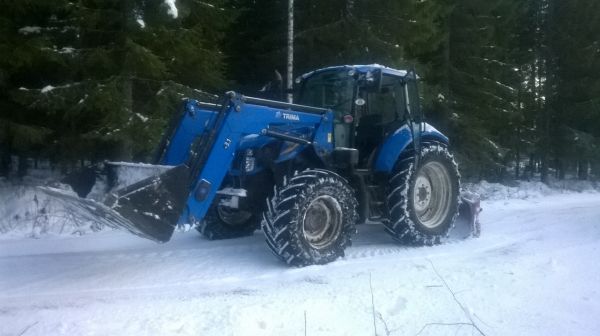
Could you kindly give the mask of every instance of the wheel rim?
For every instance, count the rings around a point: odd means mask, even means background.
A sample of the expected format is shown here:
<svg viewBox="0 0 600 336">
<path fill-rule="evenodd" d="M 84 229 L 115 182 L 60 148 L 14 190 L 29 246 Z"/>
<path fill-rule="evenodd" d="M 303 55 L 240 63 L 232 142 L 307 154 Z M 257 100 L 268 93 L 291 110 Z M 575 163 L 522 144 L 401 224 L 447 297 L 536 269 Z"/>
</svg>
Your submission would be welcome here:
<svg viewBox="0 0 600 336">
<path fill-rule="evenodd" d="M 312 246 L 317 249 L 322 249 L 331 245 L 339 236 L 342 225 L 342 210 L 338 201 L 334 197 L 324 195 L 316 198 L 309 204 L 303 218 L 303 231 L 306 241 Z"/>
<path fill-rule="evenodd" d="M 413 203 L 417 218 L 422 225 L 430 229 L 434 229 L 444 223 L 450 209 L 450 203 L 452 195 L 452 189 L 451 180 L 448 171 L 444 165 L 438 162 L 432 161 L 424 164 L 419 170 L 415 183 L 413 194 Z"/>
<path fill-rule="evenodd" d="M 217 208 L 217 212 L 221 220 L 226 224 L 230 226 L 241 226 L 245 224 L 249 220 L 252 215 L 250 212 L 248 212 L 219 205 Z"/>
</svg>

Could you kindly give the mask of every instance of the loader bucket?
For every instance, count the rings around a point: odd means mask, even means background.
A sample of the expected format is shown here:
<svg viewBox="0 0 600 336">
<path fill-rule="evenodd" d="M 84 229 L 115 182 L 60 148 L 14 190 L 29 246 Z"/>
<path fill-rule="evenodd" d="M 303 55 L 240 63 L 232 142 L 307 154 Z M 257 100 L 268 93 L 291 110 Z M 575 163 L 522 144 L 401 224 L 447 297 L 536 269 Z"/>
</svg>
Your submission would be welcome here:
<svg viewBox="0 0 600 336">
<path fill-rule="evenodd" d="M 188 167 L 184 165 L 179 165 L 157 176 L 152 176 L 128 186 L 110 193 L 104 200 L 104 204 L 126 219 L 131 223 L 124 228 L 140 236 L 161 242 L 169 241 L 185 205 L 189 191 L 189 187 L 187 181 L 190 173 Z"/>
<path fill-rule="evenodd" d="M 118 174 L 128 174 L 118 170 L 125 164 L 118 164 L 110 163 L 111 167 L 107 173 L 113 187 L 102 199 L 97 201 L 87 198 L 80 198 L 63 193 L 53 189 L 44 188 L 43 191 L 59 198 L 72 209 L 76 209 L 80 215 L 84 209 L 87 213 L 87 217 L 95 218 L 99 222 L 110 226 L 123 228 L 139 236 L 160 242 L 169 241 L 185 205 L 189 191 L 188 182 L 191 170 L 185 165 L 171 167 L 146 165 L 148 166 L 141 166 L 150 172 L 150 176 L 145 178 L 137 177 L 138 181 L 123 187 L 124 180 L 132 180 L 131 176 L 125 179 L 120 179 Z M 134 170 L 140 167 L 134 166 Z M 89 216 L 90 212 L 94 216 Z"/>
<path fill-rule="evenodd" d="M 480 206 L 480 199 L 478 195 L 470 192 L 462 192 L 460 196 L 459 213 L 457 218 L 454 224 L 454 228 L 450 231 L 449 236 L 452 239 L 463 239 L 471 237 L 479 237 L 481 232 L 479 218 L 479 214 L 482 210 Z"/>
</svg>

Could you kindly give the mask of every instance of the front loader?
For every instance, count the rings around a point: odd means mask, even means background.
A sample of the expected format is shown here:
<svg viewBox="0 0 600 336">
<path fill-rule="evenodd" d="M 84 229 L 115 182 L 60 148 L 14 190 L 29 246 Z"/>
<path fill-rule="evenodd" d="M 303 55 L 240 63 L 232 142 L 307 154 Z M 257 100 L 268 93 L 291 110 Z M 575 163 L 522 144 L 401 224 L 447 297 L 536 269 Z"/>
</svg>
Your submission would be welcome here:
<svg viewBox="0 0 600 336">
<path fill-rule="evenodd" d="M 70 197 L 55 190 L 46 190 L 68 200 L 72 206 L 86 209 L 108 225 L 122 227 L 137 235 L 160 242 L 168 241 L 178 225 L 192 225 L 208 239 L 223 239 L 250 235 L 260 227 L 271 250 L 287 264 L 298 266 L 327 263 L 343 255 L 359 223 L 381 222 L 392 237 L 403 243 L 429 245 L 438 243 L 447 237 L 455 224 L 460 224 L 462 236 L 479 235 L 479 199 L 473 195 L 460 195 L 459 175 L 456 163 L 448 149 L 449 139 L 424 121 L 420 113 L 416 73 L 375 65 L 339 66 L 317 70 L 296 79 L 296 104 L 248 97 L 232 92 L 227 93 L 217 105 L 187 99 L 160 144 L 158 156 L 154 164 L 105 163 L 100 184 L 86 186 L 80 196 L 92 191 L 87 198 Z"/>
</svg>

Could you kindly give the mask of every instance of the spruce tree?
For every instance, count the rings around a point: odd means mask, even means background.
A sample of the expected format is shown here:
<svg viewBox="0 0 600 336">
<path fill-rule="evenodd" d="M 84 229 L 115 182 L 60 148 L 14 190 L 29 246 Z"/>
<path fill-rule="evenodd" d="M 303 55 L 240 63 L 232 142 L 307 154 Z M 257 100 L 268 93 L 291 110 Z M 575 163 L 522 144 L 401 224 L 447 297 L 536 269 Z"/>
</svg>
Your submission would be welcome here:
<svg viewBox="0 0 600 336">
<path fill-rule="evenodd" d="M 156 145 L 167 121 L 177 108 L 183 95 L 213 98 L 195 89 L 219 91 L 225 87 L 223 57 L 220 44 L 229 19 L 220 2 L 177 1 L 174 9 L 162 1 L 126 0 L 83 0 L 75 2 L 61 1 L 28 0 L 6 5 L 0 20 L 4 34 L 0 43 L 3 52 L 0 61 L 1 66 L 2 124 L 0 136 L 4 153 L 29 155 L 36 145 L 44 145 L 41 155 L 59 161 L 114 159 L 145 160 Z M 15 147 L 15 142 L 26 149 Z"/>
</svg>

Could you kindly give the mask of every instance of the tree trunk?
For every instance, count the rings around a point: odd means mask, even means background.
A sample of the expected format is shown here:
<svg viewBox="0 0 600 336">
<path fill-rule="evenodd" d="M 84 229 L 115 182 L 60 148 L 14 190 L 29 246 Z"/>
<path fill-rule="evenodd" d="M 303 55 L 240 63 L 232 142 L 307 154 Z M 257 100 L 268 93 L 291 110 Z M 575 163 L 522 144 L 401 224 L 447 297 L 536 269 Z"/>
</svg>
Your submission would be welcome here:
<svg viewBox="0 0 600 336">
<path fill-rule="evenodd" d="M 287 89 L 292 91 L 293 85 L 293 77 L 294 55 L 294 0 L 288 0 L 288 23 L 287 46 Z M 293 103 L 293 94 L 288 92 L 287 97 L 287 103 Z"/>
<path fill-rule="evenodd" d="M 133 115 L 134 111 L 133 90 L 133 81 L 131 77 L 124 78 L 123 88 L 124 86 L 124 104 L 129 114 Z M 124 137 L 124 138 L 119 144 L 119 148 L 117 154 L 117 160 L 126 161 L 131 161 L 133 156 L 132 141 L 128 137 Z"/>
<path fill-rule="evenodd" d="M 11 157 L 11 153 L 8 146 L 7 145 L 4 149 L 0 150 L 0 176 L 9 177 L 11 170 L 11 163 L 12 159 Z"/>
<path fill-rule="evenodd" d="M 530 154 L 529 163 L 529 175 L 527 179 L 528 180 L 529 180 L 533 179 L 535 172 L 535 158 L 534 154 Z"/>
<path fill-rule="evenodd" d="M 588 162 L 586 159 L 582 159 L 578 161 L 578 179 L 581 180 L 587 180 L 588 178 Z"/>
<path fill-rule="evenodd" d="M 519 88 L 517 94 L 517 104 L 518 118 L 516 118 L 516 129 L 515 152 L 515 179 L 518 180 L 520 176 L 520 167 L 521 145 L 521 134 L 522 114 L 523 112 L 521 107 L 522 93 L 521 84 L 519 84 Z M 519 69 L 519 77 L 521 77 L 521 69 Z"/>
<path fill-rule="evenodd" d="M 556 177 L 560 180 L 564 180 L 565 176 L 565 164 L 563 159 L 556 158 L 556 164 L 557 172 Z"/>
<path fill-rule="evenodd" d="M 27 157 L 23 155 L 19 155 L 18 158 L 18 169 L 17 174 L 19 178 L 22 178 L 27 175 L 28 167 L 28 159 Z"/>
</svg>

